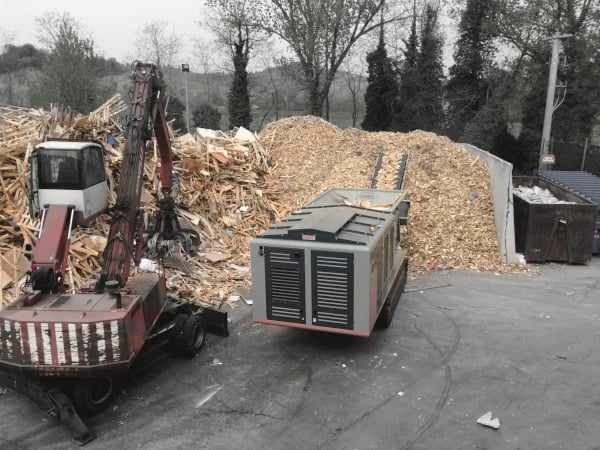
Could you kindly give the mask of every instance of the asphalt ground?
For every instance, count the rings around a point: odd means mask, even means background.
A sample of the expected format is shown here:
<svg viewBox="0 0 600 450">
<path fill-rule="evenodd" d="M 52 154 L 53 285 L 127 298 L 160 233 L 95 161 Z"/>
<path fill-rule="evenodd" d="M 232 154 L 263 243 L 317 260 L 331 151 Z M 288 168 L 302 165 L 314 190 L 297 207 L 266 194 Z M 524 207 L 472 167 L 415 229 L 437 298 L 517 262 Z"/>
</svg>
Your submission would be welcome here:
<svg viewBox="0 0 600 450">
<path fill-rule="evenodd" d="M 185 360 L 163 355 L 125 384 L 113 406 L 86 421 L 98 434 L 86 449 L 431 449 L 600 449 L 600 257 L 585 265 L 547 264 L 529 267 L 529 273 L 501 274 L 460 271 L 431 272 L 408 282 L 390 329 L 376 330 L 369 339 L 253 323 L 250 306 L 239 301 L 230 312 L 230 337 L 209 336 L 206 348 L 195 359 Z M 0 449 L 74 448 L 66 428 L 49 419 L 30 402 L 9 390 L 0 395 Z M 497 429 L 476 423 L 488 411 L 500 422 Z"/>
</svg>

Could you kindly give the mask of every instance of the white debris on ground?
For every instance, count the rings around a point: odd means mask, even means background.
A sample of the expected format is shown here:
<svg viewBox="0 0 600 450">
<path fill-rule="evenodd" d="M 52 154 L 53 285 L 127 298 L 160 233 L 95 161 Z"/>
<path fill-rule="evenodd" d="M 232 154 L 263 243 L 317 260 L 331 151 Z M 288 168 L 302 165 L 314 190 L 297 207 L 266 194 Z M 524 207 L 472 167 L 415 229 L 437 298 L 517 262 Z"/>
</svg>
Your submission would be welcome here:
<svg viewBox="0 0 600 450">
<path fill-rule="evenodd" d="M 498 418 L 493 418 L 492 420 L 492 413 L 493 412 L 489 411 L 488 412 L 477 419 L 477 423 L 482 425 L 496 429 L 500 429 L 500 423 Z"/>
<path fill-rule="evenodd" d="M 554 204 L 575 204 L 575 202 L 564 201 L 557 198 L 547 189 L 538 186 L 528 187 L 524 186 L 520 186 L 513 189 L 513 193 L 524 199 L 531 203 Z"/>
</svg>

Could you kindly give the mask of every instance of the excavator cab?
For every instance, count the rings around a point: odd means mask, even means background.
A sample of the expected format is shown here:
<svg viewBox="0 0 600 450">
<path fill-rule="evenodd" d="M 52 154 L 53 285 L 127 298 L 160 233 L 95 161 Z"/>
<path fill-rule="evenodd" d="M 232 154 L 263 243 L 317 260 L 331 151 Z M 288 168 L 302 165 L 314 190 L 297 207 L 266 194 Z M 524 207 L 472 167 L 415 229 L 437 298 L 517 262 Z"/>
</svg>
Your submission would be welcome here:
<svg viewBox="0 0 600 450">
<path fill-rule="evenodd" d="M 74 209 L 74 225 L 85 225 L 108 209 L 108 188 L 106 179 L 103 148 L 101 142 L 90 140 L 70 140 L 52 139 L 37 145 L 32 152 L 30 160 L 31 169 L 30 180 L 30 213 L 33 219 L 41 219 L 44 211 L 50 205 L 71 205 Z"/>
</svg>

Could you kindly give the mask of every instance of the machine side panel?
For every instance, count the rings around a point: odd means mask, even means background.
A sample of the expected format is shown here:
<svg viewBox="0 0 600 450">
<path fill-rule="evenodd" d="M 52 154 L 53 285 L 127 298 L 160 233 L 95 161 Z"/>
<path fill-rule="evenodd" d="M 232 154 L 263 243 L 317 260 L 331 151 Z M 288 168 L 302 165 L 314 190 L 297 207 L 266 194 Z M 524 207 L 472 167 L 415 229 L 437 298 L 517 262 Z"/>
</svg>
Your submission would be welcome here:
<svg viewBox="0 0 600 450">
<path fill-rule="evenodd" d="M 345 329 L 352 329 L 354 325 L 354 285 L 353 281 L 354 263 L 354 255 L 350 253 L 312 250 L 311 254 L 312 294 L 312 324 L 322 326 Z"/>
<path fill-rule="evenodd" d="M 266 296 L 267 319 L 298 323 L 306 323 L 305 308 L 305 261 L 303 249 L 295 249 L 271 247 L 264 247 L 265 256 Z"/>
</svg>

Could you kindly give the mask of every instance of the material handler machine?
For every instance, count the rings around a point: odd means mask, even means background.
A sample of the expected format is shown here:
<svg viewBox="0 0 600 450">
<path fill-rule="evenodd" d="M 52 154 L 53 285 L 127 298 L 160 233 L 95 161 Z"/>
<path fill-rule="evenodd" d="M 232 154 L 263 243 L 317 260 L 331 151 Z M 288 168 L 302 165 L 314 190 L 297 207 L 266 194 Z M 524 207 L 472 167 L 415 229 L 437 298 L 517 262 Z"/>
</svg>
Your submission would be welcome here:
<svg viewBox="0 0 600 450">
<path fill-rule="evenodd" d="M 26 395 L 51 416 L 58 418 L 73 432 L 73 442 L 83 445 L 96 437 L 78 416 L 96 413 L 108 406 L 114 398 L 118 381 L 129 372 L 135 362 L 154 342 L 169 343 L 174 353 L 191 358 L 203 348 L 207 327 L 220 334 L 227 335 L 227 314 L 168 296 L 164 270 L 156 272 L 137 272 L 146 245 L 158 245 L 154 252 L 160 259 L 176 248 L 192 251 L 199 242 L 198 234 L 193 230 L 182 228 L 176 215 L 173 195 L 171 144 L 161 96 L 161 84 L 154 64 L 135 63 L 131 103 L 126 129 L 125 143 L 115 205 L 109 210 L 103 148 L 99 142 L 87 140 L 50 140 L 37 145 L 31 155 L 30 214 L 41 222 L 38 240 L 32 256 L 28 292 L 0 312 L 0 384 Z M 94 219 L 107 211 L 110 216 L 110 228 L 99 277 L 91 286 L 73 294 L 65 282 L 71 231 L 74 226 L 89 224 Z M 141 199 L 147 141 L 151 139 L 153 130 L 160 153 L 160 189 L 157 195 L 157 213 L 146 230 Z"/>
</svg>

